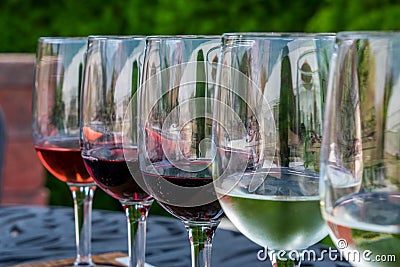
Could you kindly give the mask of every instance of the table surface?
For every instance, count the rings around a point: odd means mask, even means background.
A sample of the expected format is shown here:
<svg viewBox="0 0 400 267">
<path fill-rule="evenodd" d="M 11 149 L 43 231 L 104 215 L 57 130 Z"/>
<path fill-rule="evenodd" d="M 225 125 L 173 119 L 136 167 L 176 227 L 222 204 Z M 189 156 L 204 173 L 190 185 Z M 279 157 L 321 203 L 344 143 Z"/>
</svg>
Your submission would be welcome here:
<svg viewBox="0 0 400 267">
<path fill-rule="evenodd" d="M 75 257 L 74 226 L 73 208 L 58 207 L 12 206 L 10 207 L 0 207 L 0 266 L 7 266 L 19 264 L 70 258 Z M 146 262 L 158 267 L 179 267 L 190 266 L 190 246 L 186 230 L 179 220 L 171 218 L 156 216 L 149 216 L 147 226 Z M 236 231 L 218 229 L 213 242 L 212 261 L 212 267 L 271 266 L 269 262 L 264 262 L 257 259 L 257 253 L 261 248 Z M 98 210 L 94 210 L 92 226 L 92 254 L 97 254 L 109 252 L 127 252 L 127 230 L 124 212 L 117 212 Z M 326 256 L 323 261 L 314 262 L 306 261 L 302 263 L 302 267 L 350 267 L 346 261 L 330 261 Z M 317 245 L 310 247 L 319 255 L 328 248 L 321 245 Z"/>
</svg>

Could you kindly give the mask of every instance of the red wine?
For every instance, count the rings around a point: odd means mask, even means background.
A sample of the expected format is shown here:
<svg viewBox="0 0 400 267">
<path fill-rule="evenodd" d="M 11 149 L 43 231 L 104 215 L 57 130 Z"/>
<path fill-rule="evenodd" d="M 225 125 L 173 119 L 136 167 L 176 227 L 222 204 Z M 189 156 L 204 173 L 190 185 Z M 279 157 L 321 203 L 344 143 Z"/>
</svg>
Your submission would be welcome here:
<svg viewBox="0 0 400 267">
<path fill-rule="evenodd" d="M 53 139 L 47 139 L 35 145 L 36 152 L 40 160 L 47 170 L 57 178 L 64 182 L 78 184 L 94 183 L 93 179 L 90 176 L 85 167 L 82 157 L 78 138 L 69 139 L 59 138 L 55 138 Z"/>
<path fill-rule="evenodd" d="M 158 174 L 143 172 L 147 183 L 152 185 L 151 190 L 157 190 L 157 195 L 166 196 L 175 194 L 177 192 L 171 192 L 168 186 L 163 186 L 163 183 L 158 182 L 159 179 L 164 179 L 173 184 L 183 187 L 200 187 L 209 184 L 213 182 L 209 168 L 208 169 L 209 162 L 205 161 L 192 161 L 180 166 L 174 166 L 170 163 L 160 162 L 153 165 L 153 166 Z M 163 208 L 176 217 L 184 221 L 193 222 L 203 222 L 218 221 L 221 217 L 223 213 L 222 209 L 218 201 L 214 190 L 204 191 L 204 193 L 208 195 L 201 197 L 205 199 L 216 199 L 207 204 L 195 206 L 175 205 L 162 201 L 162 199 L 157 199 L 157 201 Z"/>
<path fill-rule="evenodd" d="M 94 179 L 98 186 L 111 196 L 121 201 L 128 202 L 148 201 L 153 198 L 140 187 L 132 176 L 130 169 L 134 171 L 134 176 L 140 178 L 140 177 L 136 175 L 141 175 L 137 161 L 129 161 L 131 168 L 128 168 L 124 155 L 124 151 L 121 146 L 105 146 L 86 151 L 82 155 L 83 158 L 88 171 Z M 125 153 L 132 153 L 132 158 L 137 158 L 137 149 L 135 148 L 128 151 L 125 148 Z"/>
</svg>

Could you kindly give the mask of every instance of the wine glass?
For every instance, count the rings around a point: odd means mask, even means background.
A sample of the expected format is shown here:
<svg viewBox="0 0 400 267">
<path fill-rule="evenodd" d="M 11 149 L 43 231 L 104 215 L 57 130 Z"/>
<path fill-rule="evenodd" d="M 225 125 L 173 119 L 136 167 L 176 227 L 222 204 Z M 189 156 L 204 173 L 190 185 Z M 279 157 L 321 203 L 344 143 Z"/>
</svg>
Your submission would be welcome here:
<svg viewBox="0 0 400 267">
<path fill-rule="evenodd" d="M 145 184 L 148 190 L 165 210 L 182 221 L 187 229 L 191 244 L 191 254 L 192 266 L 210 266 L 212 241 L 215 231 L 223 213 L 214 191 L 210 170 L 213 159 L 211 142 L 212 110 L 212 103 L 210 99 L 213 93 L 215 74 L 215 65 L 221 36 L 185 36 L 151 36 L 146 39 L 142 85 L 138 95 L 139 103 L 139 161 Z"/>
<path fill-rule="evenodd" d="M 238 230 L 254 242 L 268 249 L 270 259 L 275 266 L 300 266 L 302 254 L 293 252 L 304 249 L 317 242 L 327 235 L 327 231 L 319 210 L 319 156 L 323 109 L 330 54 L 333 50 L 334 34 L 278 33 L 225 33 L 222 38 L 222 45 L 217 74 L 217 86 L 215 92 L 213 139 L 216 155 L 212 171 L 215 189 L 224 212 Z"/>
<path fill-rule="evenodd" d="M 337 34 L 336 43 L 330 74 L 321 160 L 321 210 L 329 228 L 330 235 L 336 246 L 353 266 L 398 266 L 400 258 L 400 190 L 399 186 L 400 156 L 400 110 L 398 102 L 400 95 L 399 79 L 400 75 L 400 63 L 397 59 L 400 55 L 400 33 L 390 32 L 342 32 Z"/>
<path fill-rule="evenodd" d="M 138 87 L 145 40 L 143 36 L 89 36 L 85 71 L 82 92 L 82 108 L 81 131 L 82 156 L 89 172 L 98 186 L 115 199 L 119 200 L 126 214 L 128 227 L 128 243 L 129 265 L 143 267 L 145 263 L 145 253 L 146 219 L 153 200 L 151 196 L 144 191 L 137 182 L 141 175 L 138 162 L 137 135 L 134 129 L 129 136 L 124 135 L 123 126 L 125 124 L 136 130 L 138 125 L 133 121 L 125 121 L 125 114 Z M 125 155 L 129 156 L 126 160 Z"/>
<path fill-rule="evenodd" d="M 91 255 L 91 221 L 92 199 L 96 187 L 94 181 L 86 170 L 81 156 L 79 140 L 79 105 L 81 78 L 84 65 L 84 58 L 87 46 L 87 38 L 75 37 L 66 37 L 62 38 L 54 37 L 41 37 L 38 41 L 35 69 L 35 78 L 33 92 L 33 115 L 32 122 L 34 144 L 38 157 L 47 170 L 57 178 L 67 184 L 72 193 L 74 205 L 76 242 L 77 250 L 75 265 L 93 266 Z"/>
</svg>

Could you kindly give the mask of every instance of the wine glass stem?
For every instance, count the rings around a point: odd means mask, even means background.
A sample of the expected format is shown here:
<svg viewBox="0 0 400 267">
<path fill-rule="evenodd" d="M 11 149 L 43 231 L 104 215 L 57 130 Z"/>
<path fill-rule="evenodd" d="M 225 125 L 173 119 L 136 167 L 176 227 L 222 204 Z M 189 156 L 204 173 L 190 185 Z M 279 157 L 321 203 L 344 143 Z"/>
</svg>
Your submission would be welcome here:
<svg viewBox="0 0 400 267">
<path fill-rule="evenodd" d="M 129 265 L 131 267 L 144 267 L 145 261 L 146 234 L 146 221 L 149 209 L 151 205 L 151 200 L 150 202 L 130 203 L 121 203 L 125 211 L 127 220 L 128 232 L 128 243 Z"/>
<path fill-rule="evenodd" d="M 93 184 L 83 185 L 85 186 L 69 184 L 69 187 L 72 193 L 74 205 L 75 221 L 75 236 L 76 240 L 77 254 L 76 259 L 74 265 L 79 266 L 83 265 L 86 266 L 90 266 L 94 265 L 92 261 L 91 254 L 91 236 L 92 214 L 92 203 L 94 192 L 96 188 Z"/>
<path fill-rule="evenodd" d="M 272 266 L 275 267 L 300 267 L 301 263 L 301 259 L 293 253 L 291 253 L 288 251 L 287 250 L 286 254 L 282 253 L 278 253 L 278 255 L 274 255 L 273 257 L 270 257 L 272 262 Z"/>
<path fill-rule="evenodd" d="M 192 223 L 186 222 L 185 225 L 188 231 L 190 241 L 191 245 L 191 253 L 192 267 L 211 267 L 211 259 L 212 241 L 218 224 L 217 222 L 213 223 L 202 223 L 200 224 L 196 223 Z"/>
</svg>

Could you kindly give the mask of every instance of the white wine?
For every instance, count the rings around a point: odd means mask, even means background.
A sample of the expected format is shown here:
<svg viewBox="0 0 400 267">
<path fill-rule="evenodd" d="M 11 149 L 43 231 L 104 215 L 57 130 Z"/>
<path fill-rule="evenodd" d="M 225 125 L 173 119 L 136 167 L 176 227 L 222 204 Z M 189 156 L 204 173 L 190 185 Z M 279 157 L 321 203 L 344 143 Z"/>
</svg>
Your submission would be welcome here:
<svg viewBox="0 0 400 267">
<path fill-rule="evenodd" d="M 329 226 L 330 235 L 339 248 L 343 250 L 344 257 L 351 263 L 356 266 L 400 266 L 400 193 L 378 192 L 380 193 L 365 193 L 352 195 L 342 200 L 333 207 L 332 214 L 324 214 Z M 342 243 L 345 239 L 345 244 Z"/>
<path fill-rule="evenodd" d="M 251 174 L 244 174 L 240 182 L 230 191 L 221 194 L 220 202 L 226 215 L 239 230 L 252 241 L 262 246 L 266 246 L 271 249 L 283 249 L 287 250 L 296 249 L 302 249 L 314 244 L 327 235 L 326 225 L 321 216 L 318 189 L 319 176 L 296 172 L 292 172 L 287 169 L 280 169 L 278 174 L 277 170 L 268 171 L 264 177 L 263 181 L 259 188 L 251 194 L 243 185 L 247 178 Z M 216 188 L 218 193 L 224 192 Z"/>
</svg>

